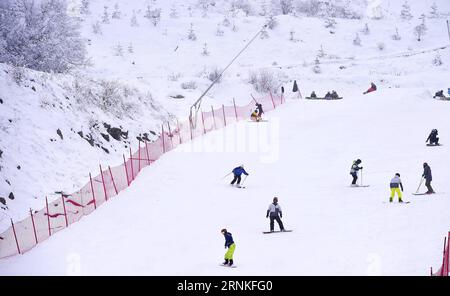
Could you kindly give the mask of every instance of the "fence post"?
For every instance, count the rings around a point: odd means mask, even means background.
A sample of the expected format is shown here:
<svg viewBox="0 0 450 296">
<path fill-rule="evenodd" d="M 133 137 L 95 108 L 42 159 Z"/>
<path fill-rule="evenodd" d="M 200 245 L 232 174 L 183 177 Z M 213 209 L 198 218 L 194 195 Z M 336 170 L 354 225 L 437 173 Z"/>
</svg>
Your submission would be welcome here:
<svg viewBox="0 0 450 296">
<path fill-rule="evenodd" d="M 146 139 L 144 143 L 145 143 L 146 153 L 148 166 L 150 163 L 149 154 L 148 149 L 148 145 Z"/>
<path fill-rule="evenodd" d="M 233 98 L 233 102 L 235 113 L 236 121 L 238 121 L 237 106 L 236 108 L 235 98 Z"/>
<path fill-rule="evenodd" d="M 94 190 L 93 183 L 91 175 L 91 173 L 89 173 L 91 188 L 92 196 L 94 203 L 94 209 L 96 209 L 96 200 Z"/>
<path fill-rule="evenodd" d="M 214 125 L 214 129 L 217 129 L 215 117 L 215 113 L 212 104 L 211 107 L 213 117 Z"/>
<path fill-rule="evenodd" d="M 269 92 L 271 99 L 274 109 L 276 109 L 276 105 L 275 105 L 273 97 L 271 91 L 269 91 Z"/>
<path fill-rule="evenodd" d="M 223 118 L 224 120 L 224 124 L 226 127 L 226 118 L 224 106 L 222 103 Z"/>
<path fill-rule="evenodd" d="M 101 165 L 99 165 L 101 177 L 102 178 L 102 182 L 104 191 L 105 201 L 108 201 L 108 199 L 106 187 L 103 174 Z"/>
<path fill-rule="evenodd" d="M 168 133 L 171 144 L 171 149 L 175 148 L 174 147 L 173 142 L 173 133 L 172 135 L 169 121 L 167 121 L 168 128 L 169 134 Z"/>
<path fill-rule="evenodd" d="M 61 193 L 62 202 L 64 211 L 65 220 L 66 224 L 66 229 L 68 226 L 68 222 L 66 208 L 65 206 L 64 195 Z"/>
<path fill-rule="evenodd" d="M 190 135 L 192 141 L 193 139 L 192 124 L 192 122 L 191 117 L 189 120 L 190 121 L 189 123 L 190 131 Z"/>
<path fill-rule="evenodd" d="M 33 228 L 35 239 L 36 244 L 38 244 L 37 234 L 36 230 L 35 223 L 31 207 L 30 209 L 30 214 L 32 222 Z"/>
<path fill-rule="evenodd" d="M 166 151 L 165 146 L 164 131 L 164 126 L 162 123 L 162 131 L 161 135 L 163 147 L 163 153 L 167 152 Z"/>
<path fill-rule="evenodd" d="M 19 254 L 21 254 L 21 253 L 18 240 L 16 233 L 14 224 L 12 218 L 11 221 L 12 226 L 15 239 L 17 248 Z"/>
<path fill-rule="evenodd" d="M 202 120 L 203 130 L 203 134 L 206 134 L 206 132 L 204 120 L 204 115 L 202 109 L 201 112 Z"/>
<path fill-rule="evenodd" d="M 140 143 L 142 141 L 138 140 L 138 173 L 140 172 L 141 168 L 141 156 L 140 152 L 141 148 Z"/>
<path fill-rule="evenodd" d="M 131 172 L 131 181 L 134 181 L 135 178 L 134 173 L 133 161 L 132 154 L 132 150 L 130 145 L 129 149 L 130 147 L 129 152 L 130 150 L 130 156 Z"/>
<path fill-rule="evenodd" d="M 441 276 L 444 276 L 445 271 L 446 259 L 446 253 L 447 237 L 445 237 L 444 240 L 444 244 L 443 257 L 443 261 L 441 271 Z"/>
<path fill-rule="evenodd" d="M 449 276 L 450 262 L 450 231 L 448 234 L 447 244 L 446 261 L 446 276 Z"/>
<path fill-rule="evenodd" d="M 109 170 L 113 185 L 113 186 L 115 190 L 116 196 L 118 193 L 118 192 L 114 179 L 110 166 L 108 166 L 108 170 Z"/>
<path fill-rule="evenodd" d="M 176 119 L 177 121 L 177 126 L 179 137 L 179 143 L 182 144 L 182 142 L 181 129 L 179 123 L 178 118 Z"/>
<path fill-rule="evenodd" d="M 130 184 L 130 182 L 127 169 L 126 162 L 124 154 L 123 153 L 124 166 L 126 175 L 127 183 L 128 187 Z"/>
<path fill-rule="evenodd" d="M 49 238 L 51 235 L 51 231 L 50 218 L 49 214 L 48 199 L 46 195 L 46 204 L 47 216 L 48 224 Z"/>
</svg>

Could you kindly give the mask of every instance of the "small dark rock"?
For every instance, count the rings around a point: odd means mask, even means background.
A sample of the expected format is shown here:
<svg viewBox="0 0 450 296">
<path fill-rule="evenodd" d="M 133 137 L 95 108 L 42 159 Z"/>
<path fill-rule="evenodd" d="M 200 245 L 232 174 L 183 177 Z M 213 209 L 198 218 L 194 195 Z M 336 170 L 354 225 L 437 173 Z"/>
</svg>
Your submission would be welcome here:
<svg viewBox="0 0 450 296">
<path fill-rule="evenodd" d="M 18 164 L 17 169 L 20 170 L 21 168 L 20 164 L 19 166 Z"/>
<path fill-rule="evenodd" d="M 60 137 L 62 141 L 63 140 L 63 136 L 62 133 L 60 129 L 57 129 L 57 133 Z"/>
<path fill-rule="evenodd" d="M 11 200 L 14 200 L 15 198 L 14 194 L 12 193 L 14 192 L 10 192 L 9 196 L 7 197 Z"/>
<path fill-rule="evenodd" d="M 33 86 L 32 85 L 31 89 L 36 92 L 36 88 Z"/>
<path fill-rule="evenodd" d="M 158 135 L 153 131 L 151 131 L 149 132 L 155 136 Z"/>
<path fill-rule="evenodd" d="M 0 104 L 3 104 L 3 100 L 1 98 L 0 100 Z"/>
<path fill-rule="evenodd" d="M 35 82 L 35 80 L 34 79 L 30 79 L 31 82 Z"/>
<path fill-rule="evenodd" d="M 122 134 L 122 130 L 119 128 L 113 128 L 115 127 L 107 129 L 107 131 L 115 140 L 120 141 L 121 139 Z"/>
<path fill-rule="evenodd" d="M 12 119 L 8 119 L 9 122 L 12 123 Z"/>
<path fill-rule="evenodd" d="M 101 134 L 101 135 L 105 140 L 109 142 L 110 140 L 110 138 L 108 134 L 99 133 Z"/>
<path fill-rule="evenodd" d="M 84 132 L 80 131 L 78 133 L 80 136 L 81 137 L 83 138 L 83 133 Z"/>
<path fill-rule="evenodd" d="M 11 186 L 11 184 L 9 180 L 5 179 L 5 182 L 9 185 Z"/>
<path fill-rule="evenodd" d="M 3 203 L 1 204 L 6 205 L 6 201 L 5 198 L 1 197 L 0 198 L 0 203 Z"/>
<path fill-rule="evenodd" d="M 107 154 L 109 154 L 109 150 L 107 148 L 101 147 Z"/>
<path fill-rule="evenodd" d="M 3 152 L 0 148 L 0 159 L 2 156 Z"/>
<path fill-rule="evenodd" d="M 85 138 L 84 138 L 93 148 L 94 146 L 94 139 L 93 139 L 91 134 L 87 134 Z"/>
</svg>

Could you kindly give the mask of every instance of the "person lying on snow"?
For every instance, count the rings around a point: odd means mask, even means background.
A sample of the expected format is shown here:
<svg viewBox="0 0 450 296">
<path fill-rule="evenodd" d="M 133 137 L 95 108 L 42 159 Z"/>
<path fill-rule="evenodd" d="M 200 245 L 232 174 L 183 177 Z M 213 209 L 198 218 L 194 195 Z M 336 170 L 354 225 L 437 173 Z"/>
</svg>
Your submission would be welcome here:
<svg viewBox="0 0 450 296">
<path fill-rule="evenodd" d="M 426 142 L 430 141 L 430 145 L 439 145 L 439 137 L 437 137 L 438 133 L 437 129 L 433 129 L 429 135 L 426 141 Z"/>
<path fill-rule="evenodd" d="M 363 93 L 364 94 L 366 94 L 377 90 L 377 89 L 376 85 L 372 82 L 371 81 L 371 86 L 368 90 Z"/>
<path fill-rule="evenodd" d="M 251 115 L 251 120 L 253 121 L 257 121 L 258 123 L 261 119 L 261 118 L 260 114 L 259 114 L 257 109 L 253 111 Z"/>
<path fill-rule="evenodd" d="M 435 98 L 445 98 L 443 91 L 444 90 L 439 90 L 441 91 L 436 92 L 434 96 L 432 97 Z"/>
</svg>

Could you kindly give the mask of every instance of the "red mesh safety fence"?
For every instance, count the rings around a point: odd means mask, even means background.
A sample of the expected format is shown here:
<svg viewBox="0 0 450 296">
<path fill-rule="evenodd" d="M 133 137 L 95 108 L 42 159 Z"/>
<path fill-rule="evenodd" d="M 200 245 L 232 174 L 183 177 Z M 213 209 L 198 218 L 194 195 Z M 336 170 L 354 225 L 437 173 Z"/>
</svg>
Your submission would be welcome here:
<svg viewBox="0 0 450 296">
<path fill-rule="evenodd" d="M 222 128 L 238 121 L 248 119 L 258 103 L 262 105 L 264 111 L 271 111 L 284 102 L 282 97 L 270 94 L 262 97 L 254 98 L 245 106 L 237 106 L 233 99 L 233 105 L 229 106 L 212 107 L 198 111 L 196 123 L 192 125 L 190 121 L 182 122 L 162 123 L 160 136 L 154 142 L 138 141 L 138 149 L 133 153 L 131 147 L 126 155 L 123 155 L 123 164 L 113 167 L 99 165 L 98 175 L 89 173 L 89 180 L 82 188 L 71 194 L 62 193 L 55 199 L 50 202 L 46 199 L 46 206 L 40 210 L 30 210 L 28 217 L 18 222 L 11 221 L 11 226 L 0 234 L 0 258 L 8 257 L 26 252 L 39 243 L 45 240 L 57 232 L 80 220 L 83 216 L 88 215 L 103 204 L 131 185 L 142 169 L 150 165 L 163 154 L 174 149 L 181 144 L 203 135 L 213 130 Z"/>
<path fill-rule="evenodd" d="M 433 271 L 431 268 L 431 276 L 449 276 L 450 270 L 450 233 L 449 231 L 448 236 L 448 237 L 444 239 L 444 243 L 443 254 L 442 264 L 438 270 L 438 271 L 433 273 Z"/>
</svg>

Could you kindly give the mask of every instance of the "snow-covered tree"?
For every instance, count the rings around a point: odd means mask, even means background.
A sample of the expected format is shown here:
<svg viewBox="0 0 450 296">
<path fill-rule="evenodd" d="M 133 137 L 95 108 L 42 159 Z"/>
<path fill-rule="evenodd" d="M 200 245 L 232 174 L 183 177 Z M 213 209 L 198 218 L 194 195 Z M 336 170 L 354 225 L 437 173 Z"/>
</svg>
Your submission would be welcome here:
<svg viewBox="0 0 450 296">
<path fill-rule="evenodd" d="M 431 10 L 430 15 L 432 18 L 436 18 L 439 17 L 438 7 L 437 6 L 435 2 L 434 2 L 431 7 Z"/>
<path fill-rule="evenodd" d="M 391 36 L 393 40 L 397 40 L 395 41 L 401 40 L 401 36 L 399 35 L 398 28 L 396 28 L 396 30 L 395 34 L 394 34 Z"/>
<path fill-rule="evenodd" d="M 128 52 L 130 53 L 134 53 L 134 48 L 131 42 L 128 47 Z"/>
<path fill-rule="evenodd" d="M 269 38 L 269 35 L 266 29 L 265 28 L 261 31 L 260 36 L 261 39 L 265 39 Z"/>
<path fill-rule="evenodd" d="M 102 34 L 102 30 L 101 27 L 100 22 L 96 21 L 98 22 L 92 24 L 92 32 L 97 35 L 101 35 Z"/>
<path fill-rule="evenodd" d="M 132 27 L 138 27 L 139 25 L 138 23 L 136 14 L 134 10 L 133 9 L 132 19 L 131 17 L 130 23 Z"/>
<path fill-rule="evenodd" d="M 204 56 L 209 56 L 210 53 L 207 48 L 207 43 L 204 43 L 204 46 L 201 54 Z"/>
<path fill-rule="evenodd" d="M 222 24 L 226 27 L 229 27 L 231 24 L 230 19 L 229 21 L 228 17 L 225 17 L 223 21 L 222 20 Z"/>
<path fill-rule="evenodd" d="M 224 30 L 223 32 L 220 22 L 217 26 L 216 32 L 216 36 L 219 36 L 220 37 L 224 35 Z"/>
<path fill-rule="evenodd" d="M 147 5 L 146 15 L 145 13 L 144 17 L 147 18 L 151 21 L 154 26 L 157 26 L 160 21 L 161 17 L 161 9 L 159 9 L 157 8 L 152 10 L 149 5 L 148 7 Z"/>
<path fill-rule="evenodd" d="M 90 4 L 89 0 L 81 0 L 80 13 L 84 15 L 88 15 L 90 14 L 90 10 L 89 8 Z"/>
<path fill-rule="evenodd" d="M 295 32 L 292 28 L 291 31 L 289 33 L 290 35 L 289 40 L 293 42 L 297 41 L 295 38 Z"/>
<path fill-rule="evenodd" d="M 409 20 L 413 17 L 411 13 L 411 9 L 409 4 L 406 0 L 402 6 L 401 15 L 400 13 L 401 18 L 405 20 Z"/>
<path fill-rule="evenodd" d="M 282 14 L 285 15 L 292 13 L 293 9 L 293 1 L 291 0 L 280 0 L 279 3 L 281 11 Z"/>
<path fill-rule="evenodd" d="M 240 10 L 245 13 L 246 16 L 248 16 L 252 14 L 253 10 L 252 6 L 249 1 L 250 0 L 232 0 L 231 5 L 231 11 L 238 12 L 236 11 Z"/>
<path fill-rule="evenodd" d="M 437 66 L 441 66 L 443 64 L 439 51 L 435 54 L 437 55 L 433 58 L 432 64 L 433 62 L 433 65 Z"/>
<path fill-rule="evenodd" d="M 325 56 L 325 52 L 322 45 L 321 46 L 318 52 L 317 57 L 320 58 L 324 57 Z"/>
<path fill-rule="evenodd" d="M 273 30 L 278 24 L 277 20 L 276 19 L 273 15 L 270 15 L 267 21 L 266 22 L 267 25 L 269 29 Z"/>
<path fill-rule="evenodd" d="M 193 25 L 191 22 L 190 27 L 190 28 L 188 32 L 188 39 L 193 41 L 197 40 L 197 37 L 193 29 Z"/>
<path fill-rule="evenodd" d="M 366 35 L 369 35 L 370 34 L 370 30 L 368 25 L 366 22 L 365 25 L 363 29 L 360 31 Z"/>
<path fill-rule="evenodd" d="M 114 7 L 114 10 L 112 16 L 113 19 L 120 19 L 121 17 L 121 13 L 119 9 L 119 5 L 116 3 Z"/>
<path fill-rule="evenodd" d="M 330 18 L 327 18 L 325 21 L 325 27 L 328 28 L 335 28 L 335 26 L 337 23 L 334 19 Z"/>
<path fill-rule="evenodd" d="M 113 52 L 115 56 L 119 56 L 122 57 L 123 55 L 123 48 L 121 44 L 119 43 L 113 48 Z"/>
<path fill-rule="evenodd" d="M 169 15 L 171 18 L 178 18 L 178 13 L 176 8 L 177 7 L 173 5 L 171 8 L 171 11 Z"/>
<path fill-rule="evenodd" d="M 358 33 L 357 33 L 353 41 L 353 44 L 357 46 L 361 46 L 361 40 Z"/>
<path fill-rule="evenodd" d="M 233 21 L 232 27 L 232 31 L 235 32 L 239 31 L 238 30 L 238 27 L 237 27 L 235 22 Z"/>
<path fill-rule="evenodd" d="M 421 41 L 422 37 L 425 33 L 424 29 L 422 25 L 419 25 L 414 28 L 414 35 L 416 36 L 417 40 L 417 41 Z"/>
<path fill-rule="evenodd" d="M 76 66 L 82 65 L 86 65 L 86 57 L 85 43 L 80 34 L 78 21 L 67 13 L 67 3 L 63 0 L 41 0 L 39 3 L 32 0 L 11 0 L 9 1 L 3 1 L 0 5 L 0 62 L 47 72 L 65 72 Z"/>
<path fill-rule="evenodd" d="M 108 7 L 106 6 L 104 6 L 104 11 L 102 17 L 102 23 L 107 24 L 109 24 L 110 21 L 109 16 Z"/>
</svg>

